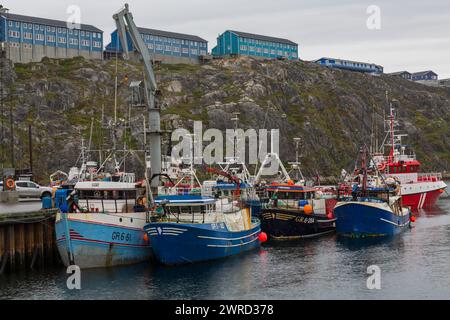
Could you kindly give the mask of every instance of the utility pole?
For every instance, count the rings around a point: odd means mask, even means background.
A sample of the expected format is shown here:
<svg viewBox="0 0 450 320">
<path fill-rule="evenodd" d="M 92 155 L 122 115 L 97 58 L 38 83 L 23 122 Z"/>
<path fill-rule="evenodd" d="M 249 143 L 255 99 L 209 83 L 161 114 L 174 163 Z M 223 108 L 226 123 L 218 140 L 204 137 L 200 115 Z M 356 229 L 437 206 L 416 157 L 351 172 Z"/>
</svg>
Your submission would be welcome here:
<svg viewBox="0 0 450 320">
<path fill-rule="evenodd" d="M 10 145 L 11 167 L 14 168 L 15 166 L 14 147 L 14 135 L 13 116 L 13 105 L 14 101 L 11 95 L 10 100 L 10 141 Z"/>
<path fill-rule="evenodd" d="M 30 169 L 30 173 L 33 174 L 33 160 L 32 153 L 33 155 L 32 140 L 32 127 L 30 123 L 29 126 L 28 130 L 29 136 L 29 155 Z"/>
<path fill-rule="evenodd" d="M 4 69 L 4 65 L 6 57 L 6 53 L 5 42 L 1 42 L 0 55 L 0 59 L 1 63 L 0 68 L 0 80 L 1 84 L 0 95 L 0 119 L 1 131 L 0 142 L 2 147 L 0 157 L 0 162 L 5 162 L 6 160 L 4 157 L 5 149 L 4 151 L 3 143 L 5 138 L 4 115 Z M 8 18 L 8 13 L 9 9 L 4 7 L 0 4 L 0 14 L 5 14 Z"/>
<path fill-rule="evenodd" d="M 1 129 L 0 142 L 2 145 L 0 158 L 0 162 L 4 162 L 4 152 L 3 143 L 5 134 L 4 125 L 4 69 L 4 42 L 1 43 L 0 69 L 0 82 L 1 86 L 0 91 L 0 118 L 1 124 L 0 122 Z"/>
</svg>

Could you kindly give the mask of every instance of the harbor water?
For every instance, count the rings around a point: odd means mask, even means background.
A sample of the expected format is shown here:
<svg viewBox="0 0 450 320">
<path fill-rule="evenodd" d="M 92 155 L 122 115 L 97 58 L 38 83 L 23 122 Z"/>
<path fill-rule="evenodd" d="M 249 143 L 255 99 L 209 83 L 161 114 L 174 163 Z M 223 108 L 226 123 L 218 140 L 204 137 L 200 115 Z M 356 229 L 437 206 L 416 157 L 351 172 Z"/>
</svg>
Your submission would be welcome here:
<svg viewBox="0 0 450 320">
<path fill-rule="evenodd" d="M 375 239 L 361 240 L 343 239 L 333 235 L 315 239 L 278 244 L 266 244 L 259 250 L 224 260 L 179 267 L 162 267 L 147 263 L 132 266 L 107 269 L 85 270 L 81 271 L 81 290 L 68 290 L 66 283 L 68 276 L 64 267 L 41 271 L 31 271 L 0 276 L 0 299 L 188 299 L 397 299 L 450 299 L 450 198 L 440 199 L 436 208 L 416 212 L 417 220 L 413 229 L 409 229 L 400 235 L 389 239 Z M 371 290 L 367 289 L 367 267 L 377 265 L 381 271 L 381 290 Z"/>
</svg>

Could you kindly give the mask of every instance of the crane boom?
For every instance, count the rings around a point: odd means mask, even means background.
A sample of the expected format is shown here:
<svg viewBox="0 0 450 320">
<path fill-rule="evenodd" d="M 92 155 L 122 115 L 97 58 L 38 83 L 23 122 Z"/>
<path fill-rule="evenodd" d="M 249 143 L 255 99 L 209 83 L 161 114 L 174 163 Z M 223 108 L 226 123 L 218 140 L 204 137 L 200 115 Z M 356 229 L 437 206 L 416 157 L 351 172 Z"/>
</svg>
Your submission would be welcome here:
<svg viewBox="0 0 450 320">
<path fill-rule="evenodd" d="M 129 9 L 128 4 L 125 4 L 124 8 L 112 16 L 116 23 L 118 35 L 122 46 L 124 59 L 129 59 L 128 42 L 128 36 L 130 37 L 133 46 L 140 55 L 144 64 L 144 68 L 145 104 L 147 105 L 149 113 L 149 143 L 150 151 L 151 173 L 152 178 L 151 183 L 151 188 L 157 188 L 159 185 L 159 176 L 161 173 L 161 140 L 160 117 L 160 109 L 156 100 L 156 96 L 158 89 L 152 65 L 151 56 L 134 22 L 133 17 Z"/>
</svg>

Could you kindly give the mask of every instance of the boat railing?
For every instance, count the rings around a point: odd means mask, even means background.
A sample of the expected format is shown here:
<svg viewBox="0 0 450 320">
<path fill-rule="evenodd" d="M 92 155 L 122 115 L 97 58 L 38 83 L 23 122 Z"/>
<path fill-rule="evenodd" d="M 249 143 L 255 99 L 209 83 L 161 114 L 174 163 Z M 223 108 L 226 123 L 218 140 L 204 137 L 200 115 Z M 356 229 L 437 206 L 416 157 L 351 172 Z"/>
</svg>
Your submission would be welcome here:
<svg viewBox="0 0 450 320">
<path fill-rule="evenodd" d="M 227 198 L 220 198 L 215 200 L 215 204 L 209 204 L 205 206 L 200 206 L 200 210 L 194 210 L 194 206 L 163 206 L 159 207 L 164 211 L 165 218 L 164 220 L 168 222 L 185 223 L 205 223 L 207 215 L 216 217 L 220 215 L 235 213 L 239 210 L 246 206 L 239 200 L 234 201 Z"/>
<path fill-rule="evenodd" d="M 130 199 L 126 198 L 120 199 L 107 199 L 92 197 L 85 197 L 76 201 L 80 204 L 80 201 L 86 203 L 86 208 L 81 208 L 89 213 L 124 213 L 124 207 L 127 213 L 129 212 L 128 208 L 132 205 L 134 209 L 137 205 L 137 199 Z"/>
<path fill-rule="evenodd" d="M 421 182 L 432 182 L 441 181 L 442 179 L 442 173 L 419 173 L 418 176 L 418 181 Z"/>
</svg>

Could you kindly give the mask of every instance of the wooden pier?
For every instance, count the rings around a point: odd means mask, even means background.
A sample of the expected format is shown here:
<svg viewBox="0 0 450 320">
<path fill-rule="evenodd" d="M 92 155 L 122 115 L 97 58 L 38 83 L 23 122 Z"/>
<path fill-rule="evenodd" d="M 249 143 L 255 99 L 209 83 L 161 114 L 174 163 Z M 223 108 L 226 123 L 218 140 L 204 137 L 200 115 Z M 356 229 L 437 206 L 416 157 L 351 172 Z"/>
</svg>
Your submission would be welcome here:
<svg viewBox="0 0 450 320">
<path fill-rule="evenodd" d="M 55 223 L 56 209 L 38 210 L 26 212 L 22 212 L 15 210 L 11 213 L 0 212 L 0 274 L 9 273 L 22 270 L 28 270 L 61 264 L 56 245 L 55 234 Z"/>
</svg>

